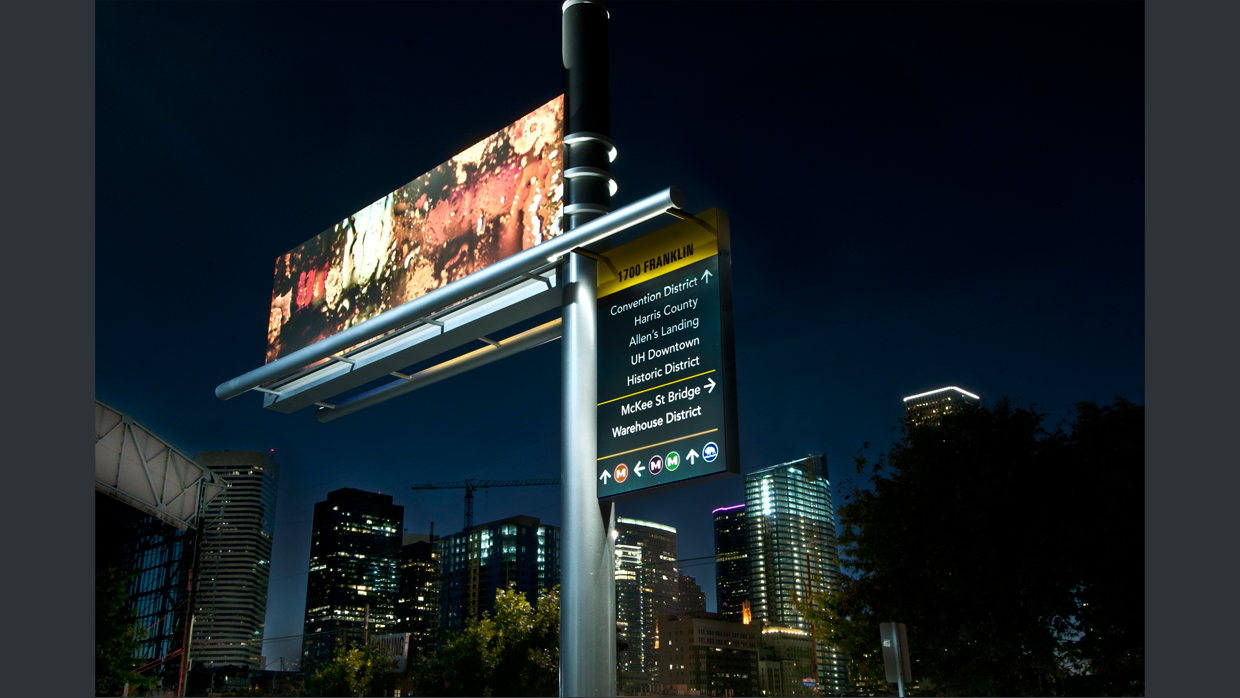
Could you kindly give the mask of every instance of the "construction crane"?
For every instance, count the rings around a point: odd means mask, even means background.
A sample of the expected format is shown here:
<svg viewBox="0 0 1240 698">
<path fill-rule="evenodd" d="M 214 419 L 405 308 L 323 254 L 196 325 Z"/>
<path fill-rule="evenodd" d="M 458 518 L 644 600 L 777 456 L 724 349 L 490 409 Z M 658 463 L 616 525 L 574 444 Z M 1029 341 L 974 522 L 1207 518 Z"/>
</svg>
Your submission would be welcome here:
<svg viewBox="0 0 1240 698">
<path fill-rule="evenodd" d="M 470 531 L 473 526 L 473 503 L 474 491 L 479 488 L 487 489 L 496 487 L 551 485 L 558 485 L 562 483 L 558 477 L 549 479 L 507 480 L 479 480 L 467 479 L 461 482 L 447 483 L 441 483 L 429 482 L 423 485 L 416 485 L 411 488 L 415 491 L 438 489 L 450 489 L 465 488 L 465 505 L 464 532 Z"/>
</svg>

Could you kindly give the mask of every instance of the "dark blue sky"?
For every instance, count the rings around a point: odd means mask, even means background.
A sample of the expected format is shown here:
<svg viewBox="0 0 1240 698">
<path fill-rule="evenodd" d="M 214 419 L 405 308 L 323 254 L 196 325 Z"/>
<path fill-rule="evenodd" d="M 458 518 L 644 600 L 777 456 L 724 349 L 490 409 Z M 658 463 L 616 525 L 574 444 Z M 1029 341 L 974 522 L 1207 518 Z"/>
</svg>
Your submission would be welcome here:
<svg viewBox="0 0 1240 698">
<path fill-rule="evenodd" d="M 1078 400 L 1144 399 L 1144 6 L 1134 3 L 1048 4 L 626 3 L 613 3 L 610 27 L 612 135 L 619 147 L 617 207 L 672 184 L 684 189 L 691 212 L 717 206 L 731 214 L 742 472 L 825 451 L 838 506 L 859 445 L 890 441 L 906 395 L 948 385 L 1037 405 L 1061 419 Z M 264 410 L 255 393 L 220 402 L 213 387 L 262 364 L 274 258 L 561 93 L 560 9 L 549 4 L 100 4 L 96 6 L 96 393 L 188 451 L 274 448 L 282 469 L 266 636 L 301 634 L 312 505 L 340 486 L 383 491 L 405 506 L 408 532 L 460 530 L 462 491 L 413 493 L 409 486 L 429 480 L 551 478 L 559 474 L 559 343 L 552 343 L 329 424 Z M 621 502 L 618 513 L 677 526 L 682 559 L 713 554 L 710 509 L 743 501 L 740 477 Z M 542 486 L 478 492 L 476 521 L 526 513 L 559 525 L 558 491 Z M 687 566 L 714 608 L 713 566 Z M 268 661 L 298 656 L 296 639 L 266 646 Z"/>
</svg>

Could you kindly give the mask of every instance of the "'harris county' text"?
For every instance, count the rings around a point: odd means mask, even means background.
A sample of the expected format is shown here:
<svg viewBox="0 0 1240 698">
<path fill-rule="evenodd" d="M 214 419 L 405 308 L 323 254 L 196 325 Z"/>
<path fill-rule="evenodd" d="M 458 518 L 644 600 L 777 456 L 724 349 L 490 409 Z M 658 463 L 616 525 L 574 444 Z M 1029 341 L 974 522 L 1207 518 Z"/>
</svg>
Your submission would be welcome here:
<svg viewBox="0 0 1240 698">
<path fill-rule="evenodd" d="M 624 281 L 639 276 L 643 273 L 657 269 L 665 265 L 693 256 L 695 247 L 690 243 L 683 247 L 646 260 L 641 264 L 619 270 L 619 281 Z"/>
<path fill-rule="evenodd" d="M 637 421 L 630 425 L 612 427 L 613 438 L 629 435 L 642 431 L 655 428 L 676 422 L 701 416 L 702 412 L 702 405 L 673 412 L 667 412 L 665 416 L 646 421 Z"/>
<path fill-rule="evenodd" d="M 700 279 L 691 277 L 677 283 L 667 284 L 660 290 L 653 290 L 638 298 L 626 303 L 618 305 L 612 305 L 609 311 L 610 315 L 615 316 L 636 308 L 642 307 L 683 291 L 696 287 Z M 694 299 L 692 307 L 696 307 L 696 299 Z"/>
</svg>

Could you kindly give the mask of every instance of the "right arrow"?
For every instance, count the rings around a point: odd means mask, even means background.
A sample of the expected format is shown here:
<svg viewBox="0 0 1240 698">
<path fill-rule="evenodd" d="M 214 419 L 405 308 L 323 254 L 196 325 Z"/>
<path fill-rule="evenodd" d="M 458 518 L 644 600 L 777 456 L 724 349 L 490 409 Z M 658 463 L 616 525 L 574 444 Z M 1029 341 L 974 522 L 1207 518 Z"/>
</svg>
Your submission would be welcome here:
<svg viewBox="0 0 1240 698">
<path fill-rule="evenodd" d="M 708 393 L 712 393 L 714 388 L 716 384 L 712 379 L 708 377 L 708 383 L 706 387 L 708 392 Z"/>
<path fill-rule="evenodd" d="M 709 270 L 705 270 L 702 278 L 704 282 L 708 284 L 709 282 L 709 278 L 712 274 Z"/>
<path fill-rule="evenodd" d="M 603 481 L 604 485 L 607 484 L 607 480 L 610 475 L 610 473 L 606 470 L 604 470 L 601 475 L 599 479 Z"/>
</svg>

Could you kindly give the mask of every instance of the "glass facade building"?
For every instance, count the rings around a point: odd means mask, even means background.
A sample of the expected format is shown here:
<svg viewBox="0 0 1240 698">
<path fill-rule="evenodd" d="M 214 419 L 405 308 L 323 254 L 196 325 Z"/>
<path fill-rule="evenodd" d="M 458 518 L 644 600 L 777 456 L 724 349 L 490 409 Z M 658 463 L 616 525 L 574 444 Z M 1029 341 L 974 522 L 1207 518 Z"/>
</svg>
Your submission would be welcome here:
<svg viewBox="0 0 1240 698">
<path fill-rule="evenodd" d="M 391 496 L 348 488 L 330 492 L 325 500 L 314 505 L 301 670 L 311 673 L 318 663 L 331 657 L 338 643 L 361 643 L 365 634 L 378 635 L 389 633 L 396 622 L 396 610 L 399 593 L 403 519 L 403 506 L 394 505 Z"/>
<path fill-rule="evenodd" d="M 204 513 L 199 556 L 199 581 L 195 601 L 195 617 L 191 658 L 196 667 L 216 668 L 229 665 L 258 670 L 266 668 L 260 665 L 274 529 L 279 468 L 270 453 L 247 451 L 198 452 L 194 459 L 225 482 L 225 490 L 207 505 Z"/>
<path fill-rule="evenodd" d="M 409 633 L 409 657 L 429 652 L 437 646 L 440 615 L 440 563 L 438 549 L 430 535 L 414 534 L 404 534 L 400 570 L 400 593 L 397 604 L 397 623 L 392 633 Z"/>
<path fill-rule="evenodd" d="M 780 626 L 810 631 L 809 624 L 792 604 L 791 597 L 805 599 L 810 591 L 834 594 L 838 587 L 839 569 L 834 512 L 825 457 L 820 454 L 754 471 L 745 476 L 746 516 L 750 573 L 750 599 L 753 617 L 765 626 Z M 825 694 L 840 695 L 851 690 L 846 677 L 845 656 L 820 643 L 817 647 L 820 684 Z"/>
<path fill-rule="evenodd" d="M 632 695 L 650 691 L 657 682 L 659 629 L 658 624 L 659 614 L 678 614 L 679 606 L 676 563 L 677 549 L 676 528 L 648 521 L 618 517 L 616 525 L 615 555 L 616 611 L 619 638 L 627 644 L 627 650 L 617 653 L 617 688 L 622 695 Z"/>
<path fill-rule="evenodd" d="M 749 582 L 748 543 L 745 504 L 731 506 L 713 510 L 715 547 L 716 595 L 719 616 L 725 621 L 749 623 L 750 619 L 746 615 L 746 607 L 749 597 Z"/>
<path fill-rule="evenodd" d="M 450 633 L 460 632 L 469 620 L 487 611 L 493 618 L 496 590 L 507 589 L 510 582 L 534 605 L 540 590 L 550 589 L 559 583 L 559 527 L 541 524 L 536 517 L 518 516 L 494 522 L 475 526 L 472 530 L 445 537 L 437 542 L 443 572 L 440 600 L 440 630 Z"/>
</svg>

